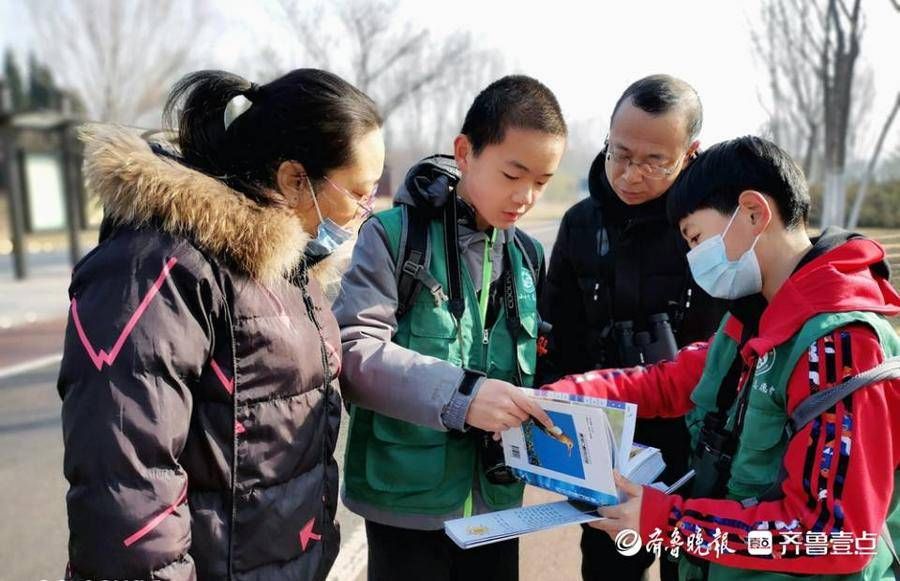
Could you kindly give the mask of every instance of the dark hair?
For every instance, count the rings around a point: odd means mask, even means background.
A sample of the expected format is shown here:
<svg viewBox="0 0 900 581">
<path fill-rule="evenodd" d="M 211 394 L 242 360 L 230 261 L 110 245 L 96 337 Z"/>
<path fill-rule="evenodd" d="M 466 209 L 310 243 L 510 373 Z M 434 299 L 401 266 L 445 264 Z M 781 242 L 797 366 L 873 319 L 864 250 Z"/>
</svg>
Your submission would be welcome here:
<svg viewBox="0 0 900 581">
<path fill-rule="evenodd" d="M 810 206 L 810 198 L 806 180 L 801 169 L 786 152 L 770 141 L 754 136 L 746 136 L 717 144 L 700 154 L 682 173 L 669 191 L 667 206 L 670 221 L 675 224 L 692 212 L 706 208 L 711 208 L 729 216 L 737 207 L 740 194 L 747 190 L 756 190 L 773 198 L 783 222 L 789 230 L 806 225 Z"/>
<path fill-rule="evenodd" d="M 563 137 L 567 137 L 567 128 L 558 101 L 550 89 L 535 79 L 522 75 L 510 75 L 495 81 L 479 93 L 467 113 L 461 131 L 471 143 L 476 156 L 488 145 L 500 143 L 505 139 L 505 132 L 508 128 L 529 129 Z"/>
<path fill-rule="evenodd" d="M 681 110 L 684 115 L 689 142 L 696 139 L 701 131 L 703 118 L 702 104 L 696 90 L 687 82 L 669 75 L 659 74 L 645 77 L 631 84 L 618 99 L 611 115 L 611 123 L 622 104 L 628 100 L 636 107 L 647 113 L 654 115 L 662 115 L 677 109 Z"/>
<path fill-rule="evenodd" d="M 284 203 L 275 188 L 275 175 L 281 162 L 291 160 L 301 162 L 312 180 L 320 179 L 330 170 L 344 166 L 352 161 L 354 140 L 383 124 L 375 104 L 369 97 L 336 75 L 318 69 L 297 69 L 265 85 L 256 85 L 237 75 L 222 71 L 200 71 L 185 76 L 172 89 L 164 109 L 164 124 L 171 129 L 177 127 L 179 148 L 184 163 L 224 182 L 256 202 L 265 205 Z M 251 105 L 225 128 L 225 108 L 238 94 L 247 99 Z"/>
</svg>

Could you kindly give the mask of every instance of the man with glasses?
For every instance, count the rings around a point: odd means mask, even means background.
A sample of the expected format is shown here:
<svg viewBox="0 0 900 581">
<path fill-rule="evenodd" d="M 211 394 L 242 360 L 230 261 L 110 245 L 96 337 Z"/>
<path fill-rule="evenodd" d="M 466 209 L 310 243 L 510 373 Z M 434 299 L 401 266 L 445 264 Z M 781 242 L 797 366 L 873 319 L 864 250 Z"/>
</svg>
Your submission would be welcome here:
<svg viewBox="0 0 900 581">
<path fill-rule="evenodd" d="M 546 383 L 560 376 L 602 368 L 620 368 L 672 359 L 680 346 L 710 337 L 724 312 L 724 304 L 713 299 L 693 284 L 685 257 L 686 249 L 677 230 L 666 219 L 666 193 L 698 149 L 703 110 L 696 91 L 688 83 L 667 75 L 654 75 L 635 82 L 622 94 L 613 110 L 607 142 L 591 166 L 588 180 L 590 196 L 569 209 L 563 218 L 551 257 L 547 282 L 542 291 L 540 309 L 542 317 L 553 325 L 549 352 L 539 362 L 539 380 Z M 639 580 L 654 558 L 646 551 L 632 557 L 621 557 L 608 536 L 586 526 L 581 540 L 583 579 Z M 639 419 L 634 440 L 662 449 L 667 468 L 661 478 L 669 484 L 686 471 L 689 452 L 688 434 L 683 420 Z M 676 579 L 675 566 L 663 561 L 661 567 L 662 579 Z"/>
</svg>

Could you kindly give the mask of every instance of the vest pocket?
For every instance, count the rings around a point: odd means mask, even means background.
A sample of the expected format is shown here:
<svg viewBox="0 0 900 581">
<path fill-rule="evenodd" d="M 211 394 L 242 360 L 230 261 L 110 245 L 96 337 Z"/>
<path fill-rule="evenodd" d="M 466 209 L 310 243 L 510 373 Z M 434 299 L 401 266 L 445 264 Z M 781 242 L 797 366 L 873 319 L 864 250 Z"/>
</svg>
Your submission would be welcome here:
<svg viewBox="0 0 900 581">
<path fill-rule="evenodd" d="M 776 480 L 783 457 L 784 445 L 781 440 L 784 434 L 785 417 L 781 414 L 775 414 L 749 405 L 747 410 L 738 450 L 732 468 L 732 476 L 729 488 L 738 495 L 756 495 Z"/>
<path fill-rule="evenodd" d="M 427 300 L 420 298 L 409 314 L 410 318 L 410 334 L 408 348 L 416 352 L 432 356 L 453 363 L 459 363 L 458 353 L 452 348 L 457 336 L 456 321 L 444 305 L 435 307 L 429 294 Z"/>
<path fill-rule="evenodd" d="M 444 480 L 446 459 L 446 433 L 380 415 L 373 414 L 373 437 L 368 442 L 366 450 L 366 478 L 372 489 L 389 492 L 424 492 L 435 488 Z"/>
</svg>

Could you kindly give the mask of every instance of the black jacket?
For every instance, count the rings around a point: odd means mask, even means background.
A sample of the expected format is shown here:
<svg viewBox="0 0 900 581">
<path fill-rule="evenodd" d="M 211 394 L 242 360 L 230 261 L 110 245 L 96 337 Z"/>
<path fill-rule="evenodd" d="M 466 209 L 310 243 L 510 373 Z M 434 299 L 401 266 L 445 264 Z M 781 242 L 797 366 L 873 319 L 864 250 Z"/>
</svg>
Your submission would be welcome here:
<svg viewBox="0 0 900 581">
<path fill-rule="evenodd" d="M 604 150 L 594 160 L 589 175 L 590 197 L 574 205 L 564 216 L 551 256 L 546 284 L 540 298 L 540 315 L 553 326 L 547 354 L 539 359 L 538 378 L 543 384 L 562 376 L 596 369 L 628 366 L 621 359 L 613 323 L 632 320 L 635 332 L 648 330 L 650 315 L 666 313 L 671 323 L 677 347 L 707 339 L 713 334 L 726 310 L 727 303 L 712 298 L 693 283 L 686 259 L 687 247 L 677 229 L 669 224 L 666 214 L 666 195 L 637 206 L 625 205 L 613 191 L 606 177 Z M 644 419 L 637 422 L 635 440 L 661 449 L 667 468 L 661 478 L 668 483 L 681 476 L 688 467 L 689 439 L 684 421 L 678 420 Z"/>
<path fill-rule="evenodd" d="M 542 318 L 553 325 L 549 354 L 541 360 L 542 381 L 547 382 L 560 376 L 605 367 L 622 367 L 612 325 L 618 321 L 633 321 L 635 331 L 647 329 L 649 315 L 667 313 L 672 324 L 678 346 L 710 338 L 726 309 L 726 302 L 713 299 L 693 283 L 686 260 L 687 247 L 676 228 L 669 224 L 666 215 L 666 195 L 638 206 L 627 206 L 615 195 L 607 179 L 604 167 L 605 153 L 601 152 L 592 165 L 589 176 L 590 197 L 577 203 L 564 215 L 551 256 L 547 281 L 540 304 Z"/>
<path fill-rule="evenodd" d="M 286 210 L 258 206 L 220 182 L 153 153 L 144 141 L 119 129 L 95 128 L 85 134 L 88 185 L 104 204 L 106 220 L 100 245 L 77 265 L 70 288 L 71 306 L 58 388 L 63 399 L 64 471 L 68 481 L 69 573 L 71 579 L 219 579 L 290 580 L 324 579 L 338 552 L 339 540 L 334 520 L 338 491 L 337 468 L 333 455 L 341 415 L 337 386 L 340 346 L 339 330 L 316 280 L 292 275 L 308 239 L 298 218 Z"/>
</svg>

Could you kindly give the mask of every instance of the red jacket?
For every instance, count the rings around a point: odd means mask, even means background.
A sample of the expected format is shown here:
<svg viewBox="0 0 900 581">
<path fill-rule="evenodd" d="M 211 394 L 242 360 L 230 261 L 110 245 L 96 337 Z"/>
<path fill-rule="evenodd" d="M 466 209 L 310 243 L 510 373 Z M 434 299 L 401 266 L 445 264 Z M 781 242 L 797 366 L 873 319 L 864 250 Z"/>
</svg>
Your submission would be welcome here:
<svg viewBox="0 0 900 581">
<path fill-rule="evenodd" d="M 698 525 L 710 530 L 730 531 L 729 546 L 736 553 L 708 557 L 718 564 L 737 568 L 815 574 L 853 573 L 864 568 L 872 557 L 865 555 L 801 556 L 784 560 L 750 556 L 738 539 L 761 522 L 770 522 L 775 533 L 787 523 L 801 523 L 798 530 L 811 531 L 817 523 L 826 534 L 840 529 L 858 537 L 864 532 L 877 535 L 883 528 L 893 493 L 895 471 L 900 463 L 900 428 L 892 418 L 900 417 L 900 396 L 896 382 L 884 382 L 854 392 L 849 406 L 839 402 L 828 421 L 841 430 L 835 440 L 853 448 L 843 483 L 836 476 L 836 470 L 826 470 L 818 477 L 828 451 L 823 433 L 813 439 L 811 423 L 789 441 L 783 460 L 788 476 L 781 486 L 785 497 L 746 508 L 740 502 L 726 499 L 687 499 L 644 486 L 640 520 L 641 536 L 645 539 L 658 527 L 666 540 L 674 527 L 686 539 Z M 791 338 L 813 315 L 864 310 L 890 316 L 900 314 L 900 297 L 885 277 L 885 250 L 872 240 L 854 238 L 832 249 L 799 268 L 776 294 L 761 316 L 758 335 L 746 343 L 740 354 L 747 363 Z M 570 376 L 544 388 L 550 390 L 594 396 L 637 403 L 640 417 L 681 417 L 692 409 L 691 395 L 704 369 L 708 343 L 700 343 L 684 348 L 674 361 L 624 370 L 605 370 Z M 820 382 L 819 391 L 840 382 L 844 378 L 877 366 L 885 357 L 874 330 L 864 325 L 849 325 L 819 339 L 819 348 L 831 343 L 836 350 L 835 358 L 800 357 L 786 389 L 788 414 L 811 393 L 812 376 Z M 723 332 L 733 337 L 740 335 L 740 326 L 734 318 Z M 843 369 L 835 370 L 835 360 L 843 363 Z M 836 528 L 835 519 L 843 520 Z"/>
</svg>

